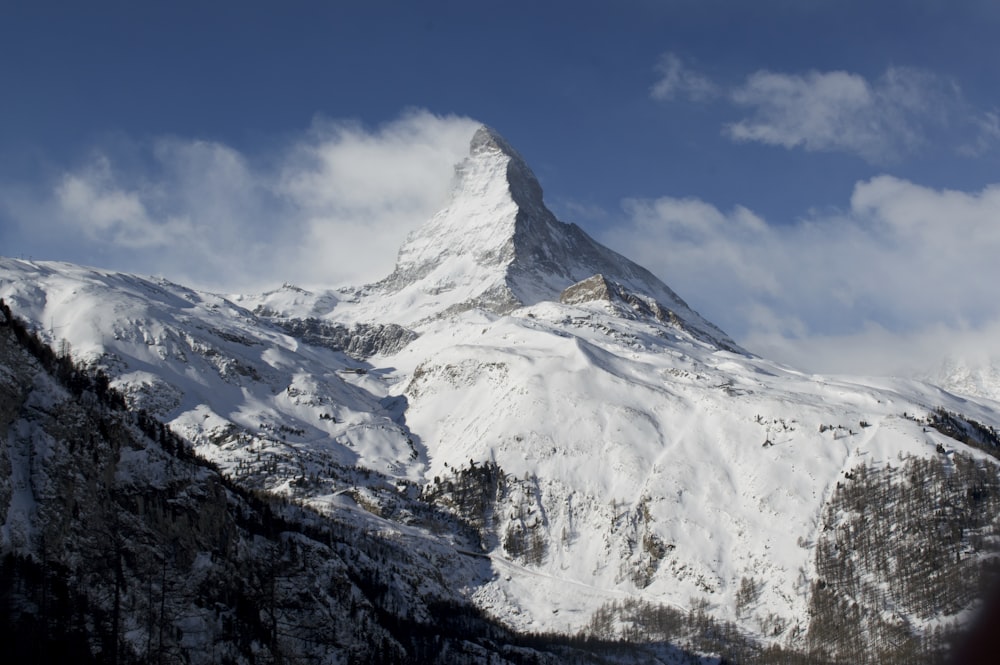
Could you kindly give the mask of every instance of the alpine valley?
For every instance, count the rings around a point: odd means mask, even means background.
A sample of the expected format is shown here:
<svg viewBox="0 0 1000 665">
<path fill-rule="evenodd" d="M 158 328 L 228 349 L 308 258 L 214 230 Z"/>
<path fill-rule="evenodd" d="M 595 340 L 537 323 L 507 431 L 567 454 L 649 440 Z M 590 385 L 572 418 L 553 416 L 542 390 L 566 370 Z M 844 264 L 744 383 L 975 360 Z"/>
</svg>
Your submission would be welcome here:
<svg viewBox="0 0 1000 665">
<path fill-rule="evenodd" d="M 375 284 L 314 292 L 288 285 L 259 295 L 217 296 L 165 281 L 62 263 L 0 260 L 0 553 L 0 628 L 12 662 L 205 663 L 950 663 L 984 601 L 1000 552 L 1000 404 L 985 397 L 960 396 L 919 380 L 809 375 L 756 356 L 701 316 L 651 273 L 551 215 L 530 167 L 496 132 L 481 126 L 456 172 L 450 202 L 404 242 L 394 272 Z"/>
</svg>

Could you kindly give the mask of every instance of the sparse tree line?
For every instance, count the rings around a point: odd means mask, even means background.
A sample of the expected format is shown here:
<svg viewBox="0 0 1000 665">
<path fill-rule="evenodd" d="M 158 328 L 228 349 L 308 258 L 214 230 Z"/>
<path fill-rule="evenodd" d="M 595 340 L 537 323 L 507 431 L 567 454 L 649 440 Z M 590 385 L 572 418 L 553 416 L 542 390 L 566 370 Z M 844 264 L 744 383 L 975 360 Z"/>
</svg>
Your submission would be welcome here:
<svg viewBox="0 0 1000 665">
<path fill-rule="evenodd" d="M 929 414 L 926 421 L 929 426 L 949 437 L 970 446 L 984 451 L 1000 460 L 1000 432 L 995 428 L 976 421 L 970 418 L 951 412 L 939 407 Z"/>
<path fill-rule="evenodd" d="M 731 624 L 714 619 L 698 604 L 688 611 L 635 599 L 609 603 L 594 614 L 585 634 L 595 638 L 637 643 L 682 645 L 695 652 L 720 654 L 724 662 L 754 664 L 941 664 L 950 662 L 954 644 L 961 643 L 967 626 L 959 621 L 962 612 L 975 606 L 1000 577 L 1000 467 L 959 453 L 927 458 L 906 455 L 897 466 L 873 467 L 861 465 L 845 473 L 826 508 L 815 552 L 817 577 L 811 585 L 808 624 L 783 647 L 763 645 Z M 758 581 L 744 577 L 735 596 L 737 617 L 753 605 L 761 589 Z"/>
<path fill-rule="evenodd" d="M 809 643 L 811 649 L 854 663 L 941 663 L 960 630 L 946 620 L 974 605 L 997 577 L 1000 548 L 1000 467 L 959 453 L 934 457 L 905 456 L 899 465 L 880 468 L 859 466 L 845 474 L 827 508 L 816 550 L 817 579 L 812 586 Z M 914 621 L 937 621 L 933 632 L 918 630 Z"/>
<path fill-rule="evenodd" d="M 124 395 L 110 387 L 110 378 L 102 371 L 91 372 L 84 368 L 75 364 L 71 356 L 69 345 L 64 341 L 61 346 L 63 353 L 58 354 L 21 320 L 15 317 L 7 303 L 0 299 L 0 313 L 3 317 L 0 325 L 10 330 L 21 346 L 33 356 L 47 372 L 53 375 L 77 398 L 89 392 L 103 405 L 118 411 L 127 409 Z"/>
<path fill-rule="evenodd" d="M 607 603 L 594 613 L 583 634 L 592 638 L 608 641 L 618 640 L 634 645 L 673 645 L 685 648 L 691 652 L 720 654 L 718 662 L 726 664 L 763 665 L 832 665 L 833 661 L 826 660 L 799 650 L 773 645 L 763 645 L 731 623 L 717 620 L 708 613 L 705 605 L 697 603 L 687 610 L 638 599 L 626 599 Z M 704 661 L 690 656 L 690 662 L 699 663 Z"/>
<path fill-rule="evenodd" d="M 505 473 L 499 465 L 490 461 L 477 463 L 470 459 L 468 466 L 454 469 L 444 477 L 435 477 L 432 482 L 423 488 L 422 497 L 428 502 L 450 511 L 475 530 L 479 537 L 479 548 L 484 551 L 499 544 L 507 555 L 529 565 L 541 565 L 547 552 L 548 541 L 538 502 L 537 479 L 530 477 L 519 479 Z"/>
</svg>

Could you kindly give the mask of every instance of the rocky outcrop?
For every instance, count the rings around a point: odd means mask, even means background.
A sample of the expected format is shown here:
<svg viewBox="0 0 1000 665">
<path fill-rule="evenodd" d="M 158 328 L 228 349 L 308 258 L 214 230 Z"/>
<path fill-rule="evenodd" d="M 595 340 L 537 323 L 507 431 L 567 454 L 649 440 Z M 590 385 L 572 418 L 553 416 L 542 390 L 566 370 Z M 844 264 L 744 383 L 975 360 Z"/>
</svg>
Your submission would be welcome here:
<svg viewBox="0 0 1000 665">
<path fill-rule="evenodd" d="M 391 355 L 398 352 L 419 336 L 416 333 L 396 324 L 370 324 L 360 323 L 350 327 L 339 323 L 332 323 L 315 318 L 278 320 L 274 322 L 290 335 L 308 344 L 343 352 L 356 360 L 363 360 L 375 355 Z"/>
<path fill-rule="evenodd" d="M 631 292 L 622 285 L 605 277 L 601 274 L 596 274 L 565 289 L 560 295 L 559 301 L 564 304 L 571 305 L 597 301 L 608 302 L 620 315 L 630 318 L 646 319 L 684 330 L 697 339 L 714 344 L 725 350 L 740 352 L 742 351 L 726 337 L 721 339 L 709 336 L 703 329 L 689 325 L 688 321 L 677 315 L 674 311 L 652 298 Z"/>
</svg>

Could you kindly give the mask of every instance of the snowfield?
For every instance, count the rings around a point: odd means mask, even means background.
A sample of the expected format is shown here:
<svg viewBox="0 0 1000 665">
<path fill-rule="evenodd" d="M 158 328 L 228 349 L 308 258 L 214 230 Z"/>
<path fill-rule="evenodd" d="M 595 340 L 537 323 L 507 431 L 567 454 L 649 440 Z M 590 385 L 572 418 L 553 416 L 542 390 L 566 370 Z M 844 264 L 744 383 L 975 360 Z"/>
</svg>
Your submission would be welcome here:
<svg viewBox="0 0 1000 665">
<path fill-rule="evenodd" d="M 385 499 L 354 490 L 355 467 L 375 470 L 397 484 L 401 496 L 444 484 L 462 470 L 495 463 L 503 472 L 502 491 L 483 517 L 483 550 L 455 556 L 487 555 L 494 574 L 487 583 L 461 577 L 468 566 L 450 566 L 452 587 L 461 588 L 491 615 L 517 629 L 576 632 L 608 601 L 638 598 L 687 610 L 697 606 L 761 639 L 792 644 L 807 628 L 810 586 L 816 579 L 815 550 L 828 500 L 848 471 L 861 464 L 877 468 L 897 464 L 903 454 L 930 458 L 955 449 L 978 459 L 988 456 L 926 426 L 926 417 L 940 407 L 993 427 L 1000 425 L 996 401 L 949 393 L 928 383 L 902 379 L 808 375 L 748 353 L 649 273 L 551 216 L 530 170 L 500 136 L 483 128 L 457 172 L 452 201 L 403 245 L 395 272 L 380 283 L 351 289 L 312 292 L 288 285 L 266 294 L 222 296 L 191 290 L 169 282 L 58 263 L 0 259 L 0 296 L 45 339 L 93 367 L 105 369 L 134 406 L 161 418 L 228 474 L 251 486 L 297 496 L 322 512 L 345 511 Z M 288 332 L 308 325 L 318 338 L 360 324 L 393 324 L 414 336 L 398 350 L 359 357 Z M 598 273 L 617 287 L 561 301 L 563 290 Z M 382 528 L 403 538 L 448 538 L 387 518 Z M 748 605 L 737 598 L 749 579 L 757 592 Z"/>
</svg>

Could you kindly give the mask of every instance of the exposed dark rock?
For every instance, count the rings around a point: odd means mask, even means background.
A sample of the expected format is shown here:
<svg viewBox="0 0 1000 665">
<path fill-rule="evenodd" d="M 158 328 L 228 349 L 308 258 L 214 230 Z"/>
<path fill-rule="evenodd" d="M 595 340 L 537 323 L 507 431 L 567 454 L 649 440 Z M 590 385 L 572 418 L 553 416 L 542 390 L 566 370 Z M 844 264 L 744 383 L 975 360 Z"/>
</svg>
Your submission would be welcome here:
<svg viewBox="0 0 1000 665">
<path fill-rule="evenodd" d="M 672 310 L 651 297 L 641 295 L 631 292 L 619 283 L 608 279 L 602 274 L 596 274 L 565 289 L 558 298 L 561 303 L 571 305 L 602 300 L 613 305 L 619 313 L 630 318 L 644 318 L 684 330 L 696 338 L 716 345 L 723 349 L 738 352 L 742 352 L 737 346 L 726 339 L 709 336 L 703 329 L 691 325 Z"/>
<path fill-rule="evenodd" d="M 355 359 L 363 360 L 374 355 L 391 355 L 398 352 L 418 337 L 417 333 L 395 324 L 357 324 L 352 327 L 337 323 L 330 323 L 315 318 L 276 320 L 275 323 L 292 336 L 309 344 L 343 352 Z"/>
</svg>

